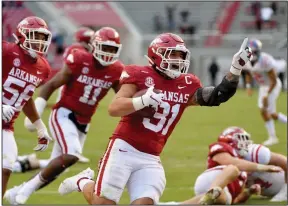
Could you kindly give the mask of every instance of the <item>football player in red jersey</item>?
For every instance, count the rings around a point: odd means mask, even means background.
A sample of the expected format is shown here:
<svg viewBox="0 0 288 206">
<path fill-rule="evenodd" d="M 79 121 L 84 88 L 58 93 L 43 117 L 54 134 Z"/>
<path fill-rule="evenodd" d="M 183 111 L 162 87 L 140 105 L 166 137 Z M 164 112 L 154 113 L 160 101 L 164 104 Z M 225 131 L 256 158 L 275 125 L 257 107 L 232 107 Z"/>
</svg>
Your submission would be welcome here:
<svg viewBox="0 0 288 206">
<path fill-rule="evenodd" d="M 232 64 L 230 71 L 223 79 L 221 83 L 216 87 L 203 87 L 199 79 L 194 74 L 187 74 L 190 61 L 190 53 L 181 37 L 171 33 L 165 33 L 158 36 L 152 42 L 148 48 L 148 54 L 149 66 L 144 66 L 130 65 L 126 67 L 121 76 L 121 88 L 115 96 L 108 109 L 110 115 L 116 117 L 122 117 L 111 138 L 106 151 L 101 162 L 99 171 L 96 183 L 90 179 L 89 173 L 93 173 L 89 168 L 77 175 L 66 179 L 62 182 L 58 190 L 60 194 L 66 194 L 75 191 L 82 191 L 84 196 L 89 204 L 117 204 L 126 185 L 130 196 L 130 204 L 157 204 L 165 188 L 166 182 L 165 174 L 159 156 L 167 140 L 180 118 L 186 107 L 191 105 L 212 106 L 218 106 L 233 96 L 236 91 L 241 71 L 251 56 L 250 50 L 246 46 L 248 38 L 244 40 L 240 49 L 233 57 Z M 141 115 L 143 113 L 136 112 L 146 107 L 152 107 L 157 111 L 149 117 Z M 149 88 L 143 96 L 133 97 L 137 91 L 143 90 Z M 154 87 L 162 92 L 156 93 Z"/>
<path fill-rule="evenodd" d="M 37 159 L 36 155 L 34 154 L 29 154 L 31 155 L 18 156 L 18 157 L 14 165 L 13 172 L 20 172 L 24 173 L 32 170 L 45 168 L 48 164 L 49 163 L 49 159 Z M 85 27 L 81 27 L 75 32 L 74 37 L 74 38 L 76 42 L 71 45 L 65 49 L 63 56 L 64 61 L 65 59 L 72 50 L 75 49 L 90 51 L 92 47 L 89 46 L 90 41 L 92 36 L 93 36 L 94 32 L 92 29 Z M 25 118 L 25 120 L 24 124 L 27 129 L 32 132 L 35 131 L 35 127 L 32 126 L 28 118 Z M 79 155 L 79 162 L 86 163 L 90 161 L 90 160 L 82 155 Z M 64 86 L 61 86 L 58 90 L 58 96 L 56 102 L 58 102 L 61 98 L 61 93 Z M 54 74 L 52 74 L 51 73 L 49 78 L 44 81 L 44 84 L 57 73 L 58 72 L 54 72 Z M 83 146 L 85 141 L 86 140 L 83 140 Z M 53 69 L 52 72 L 53 73 Z"/>
<path fill-rule="evenodd" d="M 2 53 L 3 64 L 2 85 L 3 90 L 2 99 L 2 118 L 3 146 L 3 157 L 2 180 L 2 198 L 4 193 L 14 164 L 18 156 L 17 146 L 14 137 L 14 122 L 22 110 L 29 119 L 37 130 L 38 138 L 38 145 L 33 149 L 37 151 L 42 151 L 47 149 L 50 138 L 45 125 L 40 118 L 35 108 L 33 99 L 31 98 L 36 89 L 48 76 L 50 72 L 50 66 L 43 55 L 47 53 L 51 40 L 52 36 L 45 21 L 38 17 L 32 16 L 24 19 L 18 24 L 15 35 L 13 34 L 16 40 L 14 44 L 3 40 L 2 45 L 3 52 Z"/>
<path fill-rule="evenodd" d="M 243 129 L 239 127 L 227 127 L 220 135 L 217 142 L 210 145 L 209 146 L 208 162 L 207 163 L 208 169 L 197 177 L 194 187 L 196 197 L 178 204 L 195 204 L 199 203 L 204 204 L 237 204 L 245 201 L 253 194 L 260 194 L 261 188 L 257 181 L 249 185 L 248 189 L 244 190 L 247 179 L 247 172 L 251 173 L 252 172 L 275 172 L 276 175 L 279 172 L 283 172 L 281 168 L 273 165 L 267 165 L 262 162 L 261 163 L 245 160 L 248 154 L 250 149 L 253 145 L 249 134 Z"/>
<path fill-rule="evenodd" d="M 94 31 L 91 29 L 87 27 L 81 27 L 75 32 L 74 37 L 74 38 L 76 42 L 71 45 L 65 49 L 63 56 L 64 61 L 65 59 L 74 49 L 83 50 L 89 52 L 91 52 L 92 47 L 89 45 L 91 39 L 94 34 Z M 85 157 L 81 154 L 80 156 L 79 154 L 79 162 L 86 163 L 90 161 L 89 159 Z M 56 101 L 57 103 L 61 98 L 61 96 L 64 86 L 61 86 L 58 90 L 58 95 Z M 83 145 L 84 147 L 85 140 L 83 140 Z"/>
<path fill-rule="evenodd" d="M 66 169 L 78 161 L 78 155 L 82 154 L 83 142 L 87 133 L 89 124 L 99 102 L 107 93 L 112 88 L 118 92 L 119 81 L 124 65 L 118 60 L 121 49 L 120 37 L 118 33 L 115 29 L 108 27 L 104 27 L 95 32 L 91 40 L 92 52 L 74 49 L 65 59 L 65 64 L 62 70 L 49 81 L 41 88 L 39 96 L 35 101 L 36 107 L 39 113 L 42 114 L 48 99 L 55 90 L 64 84 L 63 94 L 59 102 L 56 103 L 50 116 L 49 123 L 50 130 L 55 140 L 53 149 L 48 166 L 29 181 L 8 191 L 6 197 L 11 204 L 24 204 L 35 190 L 43 187 L 51 182 Z"/>
</svg>

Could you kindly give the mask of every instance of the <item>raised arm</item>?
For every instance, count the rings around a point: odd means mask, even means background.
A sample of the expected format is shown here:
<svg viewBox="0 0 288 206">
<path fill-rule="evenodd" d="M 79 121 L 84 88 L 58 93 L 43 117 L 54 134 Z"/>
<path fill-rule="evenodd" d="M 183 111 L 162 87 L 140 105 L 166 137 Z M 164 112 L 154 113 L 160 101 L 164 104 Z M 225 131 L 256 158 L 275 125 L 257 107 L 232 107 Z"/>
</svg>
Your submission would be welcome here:
<svg viewBox="0 0 288 206">
<path fill-rule="evenodd" d="M 36 113 L 40 116 L 41 116 L 47 104 L 47 101 L 51 95 L 55 90 L 69 81 L 70 76 L 71 72 L 67 65 L 65 65 L 62 70 L 57 73 L 54 77 L 45 84 L 44 84 L 40 90 L 40 94 L 39 95 L 36 99 L 35 102 L 35 106 L 33 101 L 33 107 L 35 107 L 38 113 Z M 30 132 L 35 131 L 35 127 L 31 122 L 31 116 L 27 115 L 25 116 L 27 116 L 24 121 L 24 125 Z"/>
<path fill-rule="evenodd" d="M 190 100 L 189 105 L 212 106 L 218 106 L 222 103 L 230 99 L 236 92 L 241 72 L 245 65 L 251 58 L 251 49 L 247 47 L 248 38 L 245 38 L 241 46 L 239 51 L 233 56 L 232 62 L 229 73 L 224 77 L 222 81 L 218 86 L 214 87 L 211 86 L 199 88 L 194 94 Z"/>
</svg>

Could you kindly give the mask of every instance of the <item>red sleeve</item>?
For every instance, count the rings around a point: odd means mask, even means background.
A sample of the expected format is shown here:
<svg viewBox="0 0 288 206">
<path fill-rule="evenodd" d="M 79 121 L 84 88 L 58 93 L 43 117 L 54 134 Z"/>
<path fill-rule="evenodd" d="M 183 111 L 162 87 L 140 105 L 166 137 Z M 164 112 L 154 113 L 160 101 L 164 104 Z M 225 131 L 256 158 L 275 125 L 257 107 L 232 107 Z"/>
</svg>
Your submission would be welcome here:
<svg viewBox="0 0 288 206">
<path fill-rule="evenodd" d="M 80 62 L 83 61 L 85 57 L 83 53 L 79 50 L 72 50 L 69 55 L 65 58 L 64 59 L 65 64 L 67 65 L 74 75 L 74 73 L 79 73 L 79 68 L 82 68 L 78 66 L 82 63 Z"/>
<path fill-rule="evenodd" d="M 185 83 L 188 87 L 188 91 L 186 91 L 190 93 L 190 98 L 193 97 L 194 94 L 197 90 L 198 89 L 202 87 L 203 87 L 201 82 L 199 78 L 195 75 L 191 74 L 188 74 L 184 76 L 185 80 L 184 78 Z"/>
<path fill-rule="evenodd" d="M 224 153 L 225 152 L 230 154 L 230 151 L 228 147 L 224 144 L 220 142 L 216 142 L 218 143 L 214 143 L 210 145 L 209 146 L 209 154 L 208 154 L 211 159 L 214 155 L 221 153 Z"/>
<path fill-rule="evenodd" d="M 136 84 L 137 86 L 137 79 L 135 70 L 136 70 L 135 66 L 131 65 L 127 65 L 129 66 L 125 66 L 121 74 L 120 78 L 120 82 L 121 86 L 123 84 Z"/>
<path fill-rule="evenodd" d="M 119 79 L 121 75 L 125 67 L 125 66 L 122 62 L 118 61 L 119 62 L 116 69 L 117 70 L 117 74 L 119 77 Z"/>
<path fill-rule="evenodd" d="M 6 41 L 2 41 L 2 58 L 8 56 L 9 52 L 9 47 L 10 43 Z"/>
<path fill-rule="evenodd" d="M 198 89 L 202 87 L 203 87 L 203 86 L 199 78 L 195 75 L 191 74 L 193 81 L 192 79 L 193 82 L 192 83 L 193 85 L 191 93 L 193 95 L 196 91 Z"/>
<path fill-rule="evenodd" d="M 51 67 L 47 60 L 43 58 L 44 63 L 46 68 L 46 79 L 50 76 L 51 72 Z"/>
</svg>

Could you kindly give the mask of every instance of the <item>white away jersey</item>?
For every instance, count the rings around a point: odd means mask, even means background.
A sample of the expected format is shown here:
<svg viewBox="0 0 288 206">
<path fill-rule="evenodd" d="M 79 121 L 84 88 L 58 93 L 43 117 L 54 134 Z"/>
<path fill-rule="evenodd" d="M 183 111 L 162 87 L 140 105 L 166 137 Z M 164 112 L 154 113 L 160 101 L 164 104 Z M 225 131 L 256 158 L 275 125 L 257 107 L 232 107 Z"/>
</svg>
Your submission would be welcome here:
<svg viewBox="0 0 288 206">
<path fill-rule="evenodd" d="M 245 160 L 261 164 L 265 164 L 265 165 L 269 164 L 271 155 L 271 153 L 270 149 L 262 145 L 258 144 L 251 144 L 248 149 L 248 153 L 244 158 Z"/>
<path fill-rule="evenodd" d="M 280 191 L 282 187 L 285 183 L 284 172 L 275 173 L 265 172 L 253 172 L 248 175 L 247 186 L 249 187 L 254 184 L 260 184 L 262 189 L 261 191 L 261 195 L 270 197 L 275 195 Z M 265 165 L 269 164 L 271 156 L 271 152 L 270 149 L 262 145 L 257 144 L 252 144 L 249 148 L 248 150 L 248 154 L 244 157 L 245 160 L 261 164 L 265 164 Z"/>
<path fill-rule="evenodd" d="M 247 67 L 246 69 L 250 71 L 257 82 L 260 86 L 266 85 L 270 85 L 270 81 L 267 72 L 268 72 L 273 69 L 274 69 L 277 74 L 276 67 L 277 69 L 278 65 L 276 61 L 271 55 L 264 52 L 261 52 L 259 58 L 259 60 L 252 66 L 251 62 L 248 61 L 247 63 Z"/>
</svg>

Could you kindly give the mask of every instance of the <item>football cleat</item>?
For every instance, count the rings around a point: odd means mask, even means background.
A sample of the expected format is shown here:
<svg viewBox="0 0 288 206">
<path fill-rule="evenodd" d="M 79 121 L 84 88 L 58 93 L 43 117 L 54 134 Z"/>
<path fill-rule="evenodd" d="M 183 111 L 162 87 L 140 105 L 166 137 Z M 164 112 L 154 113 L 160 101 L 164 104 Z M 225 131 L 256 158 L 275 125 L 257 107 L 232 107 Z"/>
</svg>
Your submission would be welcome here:
<svg viewBox="0 0 288 206">
<path fill-rule="evenodd" d="M 222 190 L 223 189 L 219 187 L 215 187 L 211 189 L 207 192 L 206 193 L 200 200 L 200 204 L 203 205 L 210 205 L 214 204 L 217 198 L 221 195 Z"/>
<path fill-rule="evenodd" d="M 89 168 L 87 168 L 87 169 L 74 176 L 67 178 L 61 183 L 58 189 L 59 194 L 63 195 L 68 194 L 75 191 L 79 191 L 77 182 L 78 182 L 79 179 L 84 178 L 93 179 L 95 174 L 94 171 Z"/>
<path fill-rule="evenodd" d="M 263 145 L 266 146 L 271 146 L 275 144 L 278 144 L 279 141 L 278 138 L 272 138 L 270 137 L 269 139 L 263 142 Z"/>
<path fill-rule="evenodd" d="M 14 186 L 14 187 L 6 191 L 4 195 L 4 199 L 5 199 L 12 205 L 17 205 L 16 198 L 16 196 L 18 192 L 22 187 L 25 183 L 26 182 L 22 183 L 22 184 L 18 186 Z"/>
</svg>

